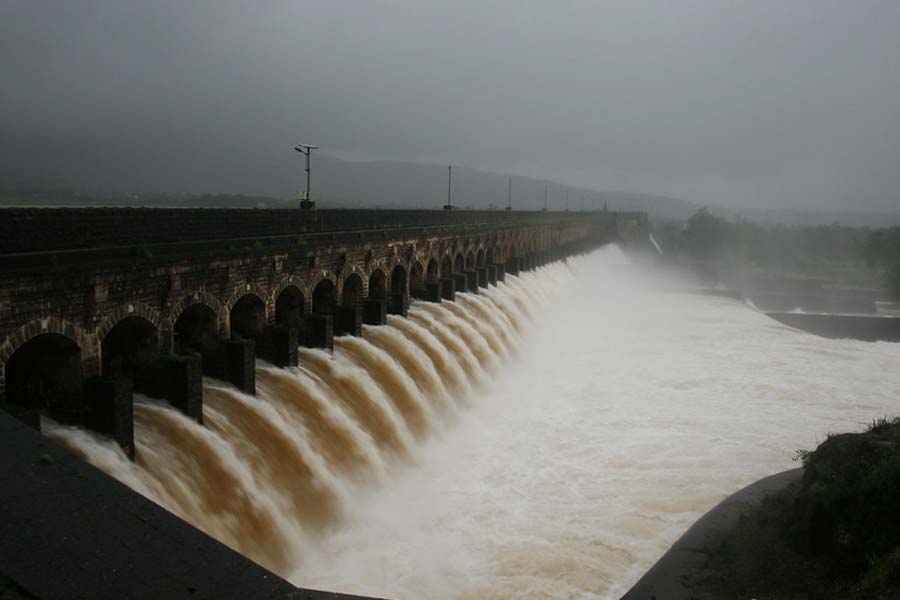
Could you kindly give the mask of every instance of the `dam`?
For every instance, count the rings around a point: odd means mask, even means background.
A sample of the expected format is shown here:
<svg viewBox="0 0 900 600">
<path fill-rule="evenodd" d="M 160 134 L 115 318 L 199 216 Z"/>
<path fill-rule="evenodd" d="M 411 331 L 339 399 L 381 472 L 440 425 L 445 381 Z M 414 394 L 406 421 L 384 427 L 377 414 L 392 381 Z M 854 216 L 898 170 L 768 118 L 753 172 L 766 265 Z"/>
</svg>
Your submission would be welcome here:
<svg viewBox="0 0 900 600">
<path fill-rule="evenodd" d="M 896 409 L 896 344 L 821 339 L 783 326 L 734 298 L 671 293 L 667 274 L 628 251 L 646 230 L 643 214 L 424 214 L 435 222 L 328 231 L 329 223 L 305 224 L 305 233 L 282 230 L 279 243 L 252 229 L 252 212 L 228 216 L 230 227 L 247 222 L 249 235 L 185 245 L 163 226 L 157 244 L 133 235 L 127 224 L 95 227 L 94 243 L 121 234 L 128 244 L 91 249 L 92 236 L 11 255 L 4 268 L 4 318 L 11 317 L 6 339 L 31 331 L 13 346 L 27 349 L 28 340 L 62 335 L 79 347 L 82 412 L 58 410 L 56 404 L 13 406 L 9 399 L 23 365 L 42 365 L 26 372 L 25 398 L 49 399 L 71 384 L 72 360 L 4 353 L 7 406 L 50 438 L 196 527 L 297 586 L 387 598 L 618 598 L 702 514 L 735 489 L 793 464 L 790 457 L 830 432 L 857 428 Z M 428 273 L 431 261 L 462 265 L 424 283 L 452 280 L 453 300 L 407 276 L 401 297 L 390 306 L 395 267 Z M 164 367 L 147 365 L 149 372 L 182 375 L 170 396 L 141 382 L 142 352 L 126 350 L 148 343 Z M 144 315 L 156 328 L 132 342 L 108 342 L 117 322 Z M 355 273 L 369 287 L 349 306 L 353 329 L 335 334 L 347 281 Z M 294 276 L 304 307 L 287 321 L 281 291 L 291 287 L 269 282 Z M 192 305 L 208 305 L 216 318 L 197 329 L 173 327 Z M 245 327 L 247 284 L 265 307 L 256 330 Z M 317 313 L 314 304 L 319 284 L 332 281 L 335 301 Z M 79 275 L 79 253 L 106 261 Z M 87 390 L 105 390 L 105 423 Z M 365 300 L 377 300 L 379 323 L 365 321 Z M 372 273 L 387 272 L 384 297 Z M 85 211 L 92 220 L 107 221 L 106 215 Z M 173 282 L 169 295 L 155 281 Z"/>
<path fill-rule="evenodd" d="M 128 453 L 133 452 L 131 395 L 135 392 L 166 399 L 192 419 L 202 421 L 202 376 L 228 381 L 247 394 L 255 394 L 255 361 L 258 356 L 277 366 L 296 366 L 298 346 L 332 350 L 334 335 L 360 336 L 362 325 L 383 325 L 388 314 L 405 316 L 412 298 L 435 303 L 503 281 L 505 277 L 646 229 L 646 215 L 607 213 L 508 213 L 504 212 L 83 209 L 4 209 L 1 213 L 3 269 L 0 279 L 0 336 L 0 397 L 20 418 L 38 427 L 41 413 L 68 424 L 85 425 L 113 436 Z"/>
<path fill-rule="evenodd" d="M 645 214 L 397 211 L 304 211 L 109 209 L 3 209 L 2 227 L 0 400 L 7 411 L 170 511 L 278 574 L 288 577 L 317 537 L 338 522 L 356 486 L 383 480 L 390 464 L 412 460 L 416 448 L 461 411 L 466 398 L 512 357 L 526 326 L 549 306 L 564 258 L 610 243 L 636 243 L 648 229 Z"/>
</svg>

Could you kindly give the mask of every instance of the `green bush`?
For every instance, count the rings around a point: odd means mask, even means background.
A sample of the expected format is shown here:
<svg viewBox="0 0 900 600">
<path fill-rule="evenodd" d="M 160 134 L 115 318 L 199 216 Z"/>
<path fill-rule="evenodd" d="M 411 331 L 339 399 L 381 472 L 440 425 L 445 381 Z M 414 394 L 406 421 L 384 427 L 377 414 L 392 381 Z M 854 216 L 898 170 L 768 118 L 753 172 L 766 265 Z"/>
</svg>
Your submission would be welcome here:
<svg viewBox="0 0 900 600">
<path fill-rule="evenodd" d="M 806 457 L 803 485 L 795 504 L 789 535 L 798 551 L 806 555 L 821 557 L 836 576 L 850 579 L 860 577 L 874 558 L 886 556 L 900 545 L 900 420 L 882 420 L 874 423 L 867 433 L 833 435 Z"/>
</svg>

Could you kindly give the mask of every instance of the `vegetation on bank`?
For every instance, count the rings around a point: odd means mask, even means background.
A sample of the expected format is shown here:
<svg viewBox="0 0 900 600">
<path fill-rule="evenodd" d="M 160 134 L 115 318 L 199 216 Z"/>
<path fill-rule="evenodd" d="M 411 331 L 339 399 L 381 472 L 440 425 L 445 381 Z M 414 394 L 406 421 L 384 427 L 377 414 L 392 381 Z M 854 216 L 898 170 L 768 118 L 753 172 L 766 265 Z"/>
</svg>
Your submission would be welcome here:
<svg viewBox="0 0 900 600">
<path fill-rule="evenodd" d="M 742 516 L 738 524 L 713 551 L 708 566 L 708 578 L 702 587 L 709 590 L 710 597 L 767 600 L 821 599 L 876 600 L 900 598 L 900 419 L 877 421 L 865 433 L 833 435 L 812 452 L 797 452 L 804 466 L 803 481 L 766 499 L 760 507 Z"/>
<path fill-rule="evenodd" d="M 656 235 L 667 255 L 678 258 L 727 264 L 732 267 L 786 274 L 796 277 L 816 277 L 832 283 L 863 285 L 882 285 L 894 299 L 900 300 L 900 227 L 877 229 L 843 226 L 838 223 L 821 226 L 764 225 L 745 221 L 729 222 L 701 208 L 684 226 L 669 224 L 657 229 Z"/>
</svg>

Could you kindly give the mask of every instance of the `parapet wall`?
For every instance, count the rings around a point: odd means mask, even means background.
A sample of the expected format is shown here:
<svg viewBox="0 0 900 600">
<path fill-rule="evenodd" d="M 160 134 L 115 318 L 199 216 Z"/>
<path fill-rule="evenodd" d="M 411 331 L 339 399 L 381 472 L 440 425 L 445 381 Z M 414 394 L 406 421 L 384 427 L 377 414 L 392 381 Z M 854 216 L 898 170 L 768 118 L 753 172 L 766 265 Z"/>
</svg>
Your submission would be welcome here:
<svg viewBox="0 0 900 600">
<path fill-rule="evenodd" d="M 212 240 L 266 238 L 321 233 L 356 232 L 372 230 L 466 226 L 521 227 L 542 227 L 569 223 L 604 222 L 629 217 L 634 221 L 640 220 L 640 213 L 492 211 L 388 210 L 227 209 L 87 208 L 37 209 L 33 208 L 0 208 L 0 254 L 11 254 L 95 248 L 147 245 Z"/>
</svg>

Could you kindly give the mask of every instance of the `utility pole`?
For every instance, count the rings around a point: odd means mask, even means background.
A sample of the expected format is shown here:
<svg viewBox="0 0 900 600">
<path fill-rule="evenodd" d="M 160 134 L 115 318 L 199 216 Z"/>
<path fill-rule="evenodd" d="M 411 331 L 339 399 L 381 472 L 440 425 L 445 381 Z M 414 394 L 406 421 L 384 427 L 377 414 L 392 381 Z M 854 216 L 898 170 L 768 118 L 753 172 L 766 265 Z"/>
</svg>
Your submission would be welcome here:
<svg viewBox="0 0 900 600">
<path fill-rule="evenodd" d="M 508 188 L 508 204 L 506 208 L 507 211 L 511 211 L 511 189 L 512 179 L 513 178 L 509 177 Z"/>
<path fill-rule="evenodd" d="M 451 195 L 452 168 L 452 165 L 448 165 L 448 182 L 447 199 L 447 203 L 443 209 L 448 211 L 452 210 Z"/>
<path fill-rule="evenodd" d="M 310 181 L 311 163 L 310 158 L 312 149 L 318 149 L 318 146 L 304 144 L 300 144 L 294 148 L 298 152 L 305 155 L 306 188 L 305 198 L 301 200 L 300 207 L 303 209 L 315 209 L 315 204 L 311 199 Z"/>
<path fill-rule="evenodd" d="M 548 188 L 547 184 L 545 184 L 544 203 L 543 211 L 546 212 L 548 208 Z"/>
</svg>

